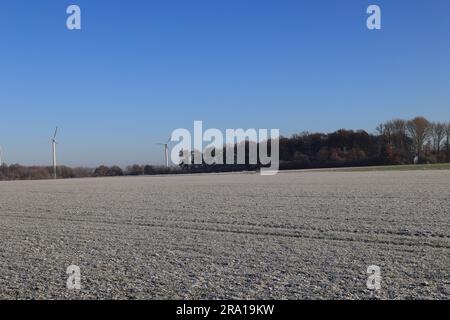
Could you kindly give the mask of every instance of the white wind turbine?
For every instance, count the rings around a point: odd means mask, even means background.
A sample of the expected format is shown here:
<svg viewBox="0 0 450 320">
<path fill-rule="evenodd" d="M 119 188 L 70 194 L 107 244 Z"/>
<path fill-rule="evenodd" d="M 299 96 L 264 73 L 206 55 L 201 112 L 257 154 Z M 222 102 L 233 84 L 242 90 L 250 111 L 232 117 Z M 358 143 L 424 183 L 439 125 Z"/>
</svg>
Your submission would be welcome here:
<svg viewBox="0 0 450 320">
<path fill-rule="evenodd" d="M 163 146 L 164 150 L 164 162 L 167 169 L 169 166 L 169 150 L 168 145 L 171 139 L 169 138 L 166 143 L 157 143 L 157 145 L 159 145 Z"/>
<path fill-rule="evenodd" d="M 51 140 L 52 144 L 52 148 L 53 166 L 53 174 L 55 180 L 57 177 L 57 172 L 56 155 L 56 142 L 57 144 L 56 137 L 57 137 L 58 127 L 56 127 L 54 135 L 52 139 Z"/>
</svg>

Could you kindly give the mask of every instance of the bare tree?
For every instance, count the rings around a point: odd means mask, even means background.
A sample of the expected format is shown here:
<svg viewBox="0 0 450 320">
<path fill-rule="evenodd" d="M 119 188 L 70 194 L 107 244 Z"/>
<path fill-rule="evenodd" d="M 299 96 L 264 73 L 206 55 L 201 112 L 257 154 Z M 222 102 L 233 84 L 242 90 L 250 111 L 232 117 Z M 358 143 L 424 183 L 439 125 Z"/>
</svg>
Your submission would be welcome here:
<svg viewBox="0 0 450 320">
<path fill-rule="evenodd" d="M 441 151 L 441 147 L 442 141 L 445 137 L 446 133 L 446 124 L 439 122 L 433 122 L 431 125 L 431 130 L 430 135 L 431 135 L 434 152 L 438 153 Z"/>
<path fill-rule="evenodd" d="M 449 156 L 450 154 L 450 122 L 447 122 L 445 126 L 445 142 L 447 153 Z"/>
<path fill-rule="evenodd" d="M 423 145 L 427 141 L 430 136 L 430 132 L 431 132 L 430 128 L 431 126 L 429 121 L 423 117 L 416 117 L 406 123 L 406 128 L 409 135 L 413 141 L 413 145 L 415 150 L 416 155 L 420 161 L 422 154 Z"/>
<path fill-rule="evenodd" d="M 376 129 L 380 134 L 380 135 L 384 135 L 388 142 L 389 143 L 393 142 L 392 141 L 393 136 L 402 136 L 406 134 L 406 121 L 401 119 L 395 119 L 390 121 L 389 121 L 384 124 L 380 124 Z"/>
<path fill-rule="evenodd" d="M 388 121 L 383 125 L 380 126 L 382 131 L 382 133 L 385 138 L 387 143 L 390 144 L 392 143 L 393 126 L 393 125 L 392 121 Z"/>
<path fill-rule="evenodd" d="M 406 133 L 406 121 L 402 119 L 395 119 L 391 121 L 393 130 L 393 133 L 401 135 Z"/>
<path fill-rule="evenodd" d="M 397 148 L 402 150 L 404 151 L 407 147 L 408 143 L 409 145 L 407 134 L 407 123 L 405 120 L 401 119 L 396 119 L 392 121 L 393 130 L 394 134 L 394 143 Z"/>
<path fill-rule="evenodd" d="M 386 124 L 382 123 L 378 125 L 375 130 L 376 130 L 376 133 L 380 136 L 384 135 L 385 131 L 385 125 Z M 297 138 L 296 136 L 298 135 L 293 135 L 293 138 L 295 139 Z"/>
</svg>

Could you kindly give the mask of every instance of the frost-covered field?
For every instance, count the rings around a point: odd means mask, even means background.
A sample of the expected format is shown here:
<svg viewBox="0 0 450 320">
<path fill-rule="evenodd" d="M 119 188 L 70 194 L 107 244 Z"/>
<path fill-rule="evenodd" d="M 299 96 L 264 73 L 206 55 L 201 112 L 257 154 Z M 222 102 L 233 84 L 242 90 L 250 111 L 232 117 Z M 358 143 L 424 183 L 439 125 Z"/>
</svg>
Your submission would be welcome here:
<svg viewBox="0 0 450 320">
<path fill-rule="evenodd" d="M 267 178 L 256 174 L 239 174 L 91 179 L 56 181 L 0 182 L 0 299 L 56 298 L 185 299 L 271 298 L 304 299 L 329 298 L 364 299 L 373 297 L 450 299 L 450 171 L 441 171 L 377 172 L 290 172 Z M 66 288 L 66 268 L 73 263 L 81 268 L 81 291 L 71 291 Z M 378 265 L 381 269 L 381 291 L 372 294 L 366 287 L 368 265 Z"/>
</svg>

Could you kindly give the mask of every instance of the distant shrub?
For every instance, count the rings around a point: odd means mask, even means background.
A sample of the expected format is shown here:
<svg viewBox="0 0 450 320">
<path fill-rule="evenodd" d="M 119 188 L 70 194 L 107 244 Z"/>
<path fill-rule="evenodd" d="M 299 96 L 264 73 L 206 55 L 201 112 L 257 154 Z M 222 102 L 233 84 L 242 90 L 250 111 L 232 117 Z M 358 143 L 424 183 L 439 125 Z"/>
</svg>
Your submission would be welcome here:
<svg viewBox="0 0 450 320">
<path fill-rule="evenodd" d="M 110 173 L 111 171 L 109 167 L 102 165 L 98 167 L 94 170 L 94 176 L 97 177 L 103 177 L 110 176 Z"/>
<path fill-rule="evenodd" d="M 123 170 L 119 167 L 118 166 L 114 166 L 110 168 L 110 175 L 113 176 L 123 176 L 124 174 Z"/>
<path fill-rule="evenodd" d="M 127 167 L 127 175 L 130 175 L 135 176 L 144 174 L 144 167 L 136 164 L 135 165 Z"/>
</svg>

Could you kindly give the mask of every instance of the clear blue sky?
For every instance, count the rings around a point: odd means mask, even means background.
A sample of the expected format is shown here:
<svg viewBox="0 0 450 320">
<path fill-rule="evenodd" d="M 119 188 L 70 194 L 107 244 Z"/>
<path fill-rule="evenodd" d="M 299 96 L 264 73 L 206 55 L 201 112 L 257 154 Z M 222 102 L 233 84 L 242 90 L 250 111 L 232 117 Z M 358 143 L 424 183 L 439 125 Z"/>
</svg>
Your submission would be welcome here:
<svg viewBox="0 0 450 320">
<path fill-rule="evenodd" d="M 450 120 L 450 0 L 397 0 L 393 1 L 337 0 L 149 0 L 109 1 L 91 0 L 0 0 L 0 140 L 8 163 L 47 164 L 51 163 L 50 140 L 55 124 L 61 127 L 58 155 L 60 163 L 71 165 L 162 163 L 162 151 L 154 143 L 165 139 L 175 128 L 191 128 L 194 120 L 203 120 L 206 128 L 280 128 L 283 135 L 304 131 L 333 131 L 340 128 L 364 129 L 372 133 L 377 123 L 397 117 L 408 118 L 421 114 L 433 120 Z M 382 31 L 369 31 L 366 27 L 366 9 L 369 4 L 379 4 L 382 9 Z M 82 8 L 82 31 L 66 30 L 66 7 L 75 3 Z"/>
</svg>

